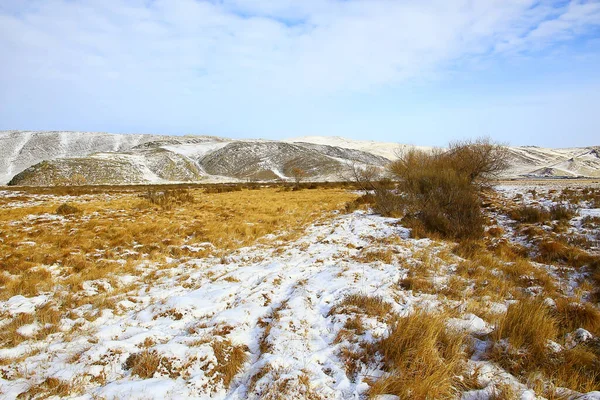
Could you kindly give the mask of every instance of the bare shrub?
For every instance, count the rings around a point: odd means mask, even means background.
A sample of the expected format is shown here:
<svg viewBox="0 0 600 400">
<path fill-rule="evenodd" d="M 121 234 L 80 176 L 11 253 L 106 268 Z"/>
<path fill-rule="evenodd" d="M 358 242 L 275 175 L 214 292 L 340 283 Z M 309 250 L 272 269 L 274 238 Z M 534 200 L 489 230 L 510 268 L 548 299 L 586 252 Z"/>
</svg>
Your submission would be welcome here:
<svg viewBox="0 0 600 400">
<path fill-rule="evenodd" d="M 384 216 L 393 217 L 402 217 L 405 203 L 402 197 L 397 195 L 395 192 L 386 187 L 386 181 L 383 181 L 383 186 L 381 183 L 377 183 L 378 188 L 374 193 L 374 202 L 373 207 L 374 211 Z"/>
<path fill-rule="evenodd" d="M 466 177 L 472 182 L 483 182 L 495 177 L 508 168 L 508 164 L 509 152 L 507 147 L 493 142 L 487 138 L 480 138 L 473 140 L 469 140 L 457 141 L 450 144 L 449 149 L 443 156 L 447 161 L 458 174 Z"/>
<path fill-rule="evenodd" d="M 308 177 L 308 173 L 303 169 L 298 167 L 293 167 L 291 171 L 291 175 L 294 180 L 296 189 L 297 188 L 299 188 L 301 182 Z"/>
<path fill-rule="evenodd" d="M 347 164 L 346 172 L 346 176 L 341 177 L 347 181 L 351 181 L 355 183 L 359 189 L 363 191 L 367 194 L 376 190 L 377 188 L 376 184 L 381 178 L 381 169 L 374 166 L 360 166 L 355 163 Z"/>
<path fill-rule="evenodd" d="M 407 213 L 421 222 L 428 231 L 436 232 L 448 237 L 460 237 L 475 236 L 482 233 L 482 219 L 477 197 L 468 180 L 458 174 L 454 171 L 443 167 L 435 153 L 431 155 L 413 150 L 391 166 L 392 171 L 401 181 L 401 190 L 405 195 Z M 480 227 L 478 232 L 471 229 L 474 225 Z M 463 227 L 467 229 L 463 231 Z"/>
<path fill-rule="evenodd" d="M 398 160 L 389 165 L 389 170 L 399 181 L 399 186 L 407 215 L 406 222 L 418 231 L 423 230 L 430 233 L 436 233 L 446 238 L 460 239 L 481 237 L 483 233 L 484 219 L 482 215 L 479 191 L 489 180 L 507 167 L 507 152 L 505 148 L 486 139 L 452 143 L 447 151 L 437 149 L 429 152 L 413 149 L 400 153 Z"/>
<path fill-rule="evenodd" d="M 370 204 L 375 212 L 385 216 L 396 217 L 400 217 L 404 208 L 402 198 L 396 194 L 396 184 L 388 177 L 384 176 L 384 169 L 373 166 L 362 166 L 352 163 L 347 166 L 345 173 L 344 179 L 354 182 L 357 187 L 364 192 L 363 198 Z M 350 204 L 346 207 L 349 212 L 354 211 L 359 205 L 364 203 L 357 203 L 355 204 Z"/>
</svg>

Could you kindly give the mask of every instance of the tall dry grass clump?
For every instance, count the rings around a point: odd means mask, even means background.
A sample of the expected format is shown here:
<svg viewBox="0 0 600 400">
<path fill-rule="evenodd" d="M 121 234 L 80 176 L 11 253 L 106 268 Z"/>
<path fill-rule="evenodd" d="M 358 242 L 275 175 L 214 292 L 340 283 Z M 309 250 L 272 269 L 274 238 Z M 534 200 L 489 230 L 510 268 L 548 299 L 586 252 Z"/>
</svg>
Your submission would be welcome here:
<svg viewBox="0 0 600 400">
<path fill-rule="evenodd" d="M 147 379 L 152 378 L 159 368 L 161 361 L 161 356 L 155 351 L 144 350 L 143 352 L 131 354 L 127 359 L 125 363 L 125 368 L 131 371 L 132 375 L 136 375 L 143 379 Z"/>
<path fill-rule="evenodd" d="M 148 188 L 147 192 L 139 196 L 144 198 L 151 204 L 159 206 L 164 209 L 169 210 L 175 206 L 179 206 L 190 203 L 194 203 L 194 196 L 189 190 L 183 189 L 167 189 L 162 191 L 152 188 Z"/>
<path fill-rule="evenodd" d="M 511 347 L 516 349 L 525 348 L 530 352 L 532 357 L 545 353 L 547 344 L 549 340 L 554 340 L 558 334 L 558 327 L 556 322 L 549 307 L 541 301 L 533 299 L 534 300 L 523 300 L 509 306 L 506 315 L 499 322 L 494 333 L 494 337 L 497 341 L 503 339 L 507 339 Z"/>
<path fill-rule="evenodd" d="M 580 320 L 573 324 L 565 323 L 565 319 L 577 317 L 574 311 L 565 309 L 567 303 L 559 304 L 554 310 L 539 299 L 523 299 L 517 303 L 510 305 L 505 316 L 500 319 L 491 337 L 496 343 L 490 348 L 489 358 L 532 387 L 553 399 L 551 394 L 556 392 L 556 388 L 563 387 L 581 392 L 586 392 L 600 389 L 600 349 L 597 344 L 584 342 L 570 348 L 551 349 L 549 343 L 561 338 L 560 329 L 571 328 L 590 321 L 589 316 L 579 316 Z"/>
<path fill-rule="evenodd" d="M 370 396 L 389 394 L 398 396 L 402 399 L 409 399 L 451 398 L 457 394 L 460 383 L 460 375 L 464 368 L 466 357 L 464 350 L 465 334 L 449 330 L 445 323 L 446 317 L 440 314 L 433 314 L 422 311 L 418 311 L 408 316 L 397 319 L 393 324 L 388 336 L 375 344 L 376 349 L 383 357 L 385 368 L 388 374 L 373 383 L 369 391 Z"/>
<path fill-rule="evenodd" d="M 431 151 L 412 149 L 400 154 L 398 159 L 390 165 L 389 170 L 399 181 L 400 196 L 404 204 L 406 222 L 418 233 L 436 234 L 446 238 L 457 239 L 480 238 L 484 231 L 484 219 L 482 215 L 479 193 L 484 184 L 507 167 L 507 151 L 505 147 L 493 143 L 486 139 L 452 143 L 446 151 L 438 149 Z"/>
</svg>

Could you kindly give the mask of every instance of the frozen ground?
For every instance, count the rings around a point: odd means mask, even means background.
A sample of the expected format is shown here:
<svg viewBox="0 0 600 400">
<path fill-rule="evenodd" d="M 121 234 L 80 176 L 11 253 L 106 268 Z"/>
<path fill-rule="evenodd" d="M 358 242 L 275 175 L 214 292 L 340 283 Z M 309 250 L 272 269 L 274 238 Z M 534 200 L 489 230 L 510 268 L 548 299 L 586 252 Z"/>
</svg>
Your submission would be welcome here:
<svg viewBox="0 0 600 400">
<path fill-rule="evenodd" d="M 245 398 L 254 396 L 248 387 L 249 380 L 267 363 L 277 368 L 277 374 L 294 374 L 307 371 L 316 394 L 328 398 L 354 398 L 367 388 L 360 382 L 350 382 L 332 344 L 341 323 L 338 317 L 327 316 L 331 307 L 346 294 L 355 292 L 391 297 L 390 287 L 402 277 L 403 270 L 380 262 L 365 264 L 353 262 L 347 257 L 360 251 L 356 249 L 371 245 L 373 239 L 397 235 L 406 238 L 407 230 L 393 225 L 394 220 L 358 213 L 338 217 L 330 224 L 312 227 L 302 240 L 277 249 L 246 248 L 233 253 L 226 260 L 197 259 L 163 270 L 151 285 L 142 286 L 119 304 L 120 314 L 106 311 L 91 324 L 82 318 L 62 321 L 65 329 L 75 324 L 81 335 L 67 342 L 61 333 L 43 343 L 25 342 L 14 348 L 0 350 L 0 358 L 17 357 L 37 349 L 42 350 L 21 364 L 2 367 L 2 375 L 26 374 L 27 378 L 11 381 L 1 380 L 0 387 L 6 398 L 14 398 L 31 384 L 51 376 L 62 380 L 87 379 L 102 376 L 107 385 L 92 389 L 83 398 L 98 396 L 109 398 L 194 398 L 211 395 L 215 398 Z M 228 331 L 217 335 L 235 344 L 248 346 L 249 360 L 229 392 L 214 384 L 205 371 L 214 360 L 210 343 L 216 331 Z M 192 359 L 198 361 L 178 372 L 183 376 L 175 379 L 159 374 L 153 379 L 141 380 L 123 368 L 129 355 L 140 351 L 147 340 L 157 343 L 151 348 L 178 365 Z M 0 310 L 11 315 L 30 312 L 47 302 L 45 296 L 27 298 L 18 296 L 0 304 Z M 279 308 L 281 316 L 266 339 L 272 346 L 271 353 L 261 354 L 258 343 L 264 333 L 257 322 L 274 311 Z M 396 306 L 398 312 L 406 312 L 414 305 L 411 296 L 407 295 Z M 275 376 L 265 375 L 256 386 L 268 386 Z M 103 282 L 89 282 L 90 290 L 96 290 Z M 427 240 L 414 242 L 416 248 L 430 244 Z M 209 342 L 202 345 L 192 344 L 207 337 Z"/>
<path fill-rule="evenodd" d="M 83 317 L 90 305 L 74 310 L 60 322 L 60 329 L 43 340 L 33 338 L 40 326 L 37 322 L 21 327 L 19 334 L 31 338 L 15 346 L 0 349 L 0 359 L 20 360 L 0 366 L 0 393 L 4 399 L 13 399 L 50 378 L 57 378 L 80 388 L 71 398 L 88 399 L 174 399 L 197 398 L 228 399 L 263 398 L 360 399 L 366 396 L 370 379 L 384 374 L 379 364 L 363 365 L 355 376 L 349 376 L 341 351 L 354 343 L 339 339 L 339 332 L 353 315 L 349 312 L 331 313 L 333 307 L 349 294 L 379 296 L 391 304 L 393 312 L 405 316 L 416 308 L 440 309 L 450 301 L 400 288 L 399 282 L 406 278 L 409 267 L 423 262 L 422 254 L 429 251 L 436 262 L 443 263 L 435 280 L 444 288 L 461 258 L 450 253 L 451 245 L 424 239 L 410 239 L 408 230 L 400 226 L 397 220 L 359 211 L 312 225 L 303 237 L 290 243 L 277 242 L 239 249 L 224 257 L 193 258 L 181 263 L 173 258 L 166 267 L 143 261 L 135 274 L 119 276 L 117 288 L 102 279 L 84 283 L 86 294 L 121 293 L 116 308 L 98 309 L 98 319 L 90 321 Z M 464 399 L 490 399 L 498 383 L 512 385 L 521 399 L 536 398 L 534 393 L 496 365 L 479 358 L 480 352 L 476 351 L 468 365 L 479 370 L 481 388 L 462 393 Z M 0 303 L 3 325 L 23 314 L 33 313 L 52 300 L 52 292 L 34 297 L 15 296 Z M 467 331 L 475 336 L 488 334 L 494 327 L 478 316 L 463 310 L 448 320 L 448 326 Z M 128 361 L 137 354 L 156 354 L 159 364 L 154 374 L 144 379 L 132 372 Z M 367 343 L 387 334 L 387 325 L 376 318 L 365 317 L 363 321 L 367 329 L 360 339 Z M 225 374 L 219 366 L 238 350 L 247 357 L 231 382 L 224 382 Z M 378 251 L 392 252 L 392 259 L 372 259 L 367 256 Z M 503 185 L 499 191 L 509 197 L 523 189 Z M 502 313 L 510 302 L 490 304 L 490 308 Z M 598 209 L 582 208 L 579 215 L 597 215 Z M 589 393 L 585 399 L 600 399 L 600 394 Z M 485 349 L 485 342 L 476 340 L 475 348 Z M 224 360 L 218 349 L 219 344 L 226 347 Z M 9 192 L 0 192 L 0 196 L 15 196 Z M 286 393 L 273 392 L 284 386 Z M 507 240 L 518 240 L 507 232 Z"/>
</svg>

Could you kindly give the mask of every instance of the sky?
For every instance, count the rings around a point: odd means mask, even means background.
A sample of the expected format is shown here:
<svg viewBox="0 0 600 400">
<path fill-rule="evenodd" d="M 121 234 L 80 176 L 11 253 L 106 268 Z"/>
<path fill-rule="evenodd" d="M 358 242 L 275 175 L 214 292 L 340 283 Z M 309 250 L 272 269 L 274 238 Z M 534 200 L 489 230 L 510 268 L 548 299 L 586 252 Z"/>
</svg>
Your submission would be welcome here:
<svg viewBox="0 0 600 400">
<path fill-rule="evenodd" d="M 600 1 L 484 0 L 9 0 L 0 0 L 0 129 L 98 131 L 120 133 L 203 134 L 239 138 L 281 139 L 311 135 L 332 136 L 422 145 L 445 145 L 448 141 L 486 136 L 505 144 L 556 147 L 600 145 Z"/>
</svg>

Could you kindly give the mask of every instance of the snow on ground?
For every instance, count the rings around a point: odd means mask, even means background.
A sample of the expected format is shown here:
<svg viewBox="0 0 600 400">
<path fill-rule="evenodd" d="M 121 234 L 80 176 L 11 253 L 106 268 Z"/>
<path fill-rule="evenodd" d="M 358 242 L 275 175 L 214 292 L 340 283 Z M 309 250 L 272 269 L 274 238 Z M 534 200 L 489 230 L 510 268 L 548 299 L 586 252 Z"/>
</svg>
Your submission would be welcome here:
<svg viewBox="0 0 600 400">
<path fill-rule="evenodd" d="M 407 237 L 407 230 L 393 225 L 397 220 L 359 213 L 337 217 L 332 224 L 313 226 L 304 238 L 277 250 L 260 246 L 242 249 L 230 255 L 224 265 L 220 259 L 195 259 L 163 271 L 162 276 L 151 285 L 143 287 L 119 305 L 124 311 L 120 316 L 106 309 L 99 318 L 91 323 L 80 317 L 64 324 L 79 324 L 80 335 L 69 342 L 58 336 L 48 341 L 43 350 L 19 365 L 0 367 L 3 376 L 29 371 L 26 378 L 9 381 L 0 378 L 0 391 L 6 399 L 14 398 L 28 386 L 49 377 L 71 380 L 86 376 L 87 381 L 102 376 L 108 384 L 90 388 L 82 398 L 196 398 L 204 396 L 238 399 L 257 397 L 248 390 L 250 380 L 266 363 L 277 368 L 257 381 L 256 388 L 283 375 L 306 370 L 316 393 L 324 398 L 354 398 L 367 388 L 363 384 L 350 381 L 332 343 L 339 326 L 328 313 L 334 303 L 350 292 L 391 297 L 390 287 L 403 276 L 403 268 L 379 262 L 366 264 L 353 261 L 345 256 L 371 244 L 373 239 L 391 236 Z M 226 338 L 234 344 L 247 346 L 250 354 L 249 361 L 228 392 L 214 385 L 206 374 L 206 363 L 211 363 L 212 351 L 209 344 L 195 345 L 194 341 L 213 337 L 218 329 L 227 331 Z M 144 380 L 133 376 L 123 367 L 129 355 L 140 351 L 142 344 L 149 340 L 157 344 L 151 348 L 176 364 L 189 360 L 197 360 L 182 373 L 185 377 L 172 378 L 165 376 Z M 16 296 L 0 305 L 0 309 L 12 312 L 32 312 L 34 307 L 44 303 L 43 295 L 32 299 Z M 261 354 L 259 350 L 262 329 L 257 322 L 272 313 L 277 308 L 281 315 L 267 339 L 273 352 Z M 400 313 L 413 306 L 409 295 L 396 308 Z M 25 341 L 10 353 L 25 354 L 32 344 Z M 416 246 L 429 244 L 428 240 L 415 241 Z"/>
<path fill-rule="evenodd" d="M 380 371 L 363 371 L 355 381 L 349 378 L 339 350 L 347 343 L 336 343 L 336 337 L 348 316 L 330 314 L 331 308 L 348 294 L 380 296 L 390 302 L 395 313 L 405 315 L 418 306 L 438 307 L 436 298 L 398 289 L 398 283 L 406 277 L 407 269 L 403 263 L 367 262 L 356 256 L 390 238 L 398 238 L 394 244 L 385 243 L 402 260 L 409 260 L 415 253 L 432 245 L 429 239 L 409 239 L 409 231 L 398 225 L 397 220 L 359 211 L 314 224 L 300 240 L 278 246 L 261 244 L 235 251 L 225 257 L 192 259 L 156 270 L 156 279 L 147 284 L 138 279 L 139 285 L 118 303 L 116 310 L 100 310 L 100 317 L 91 322 L 82 317 L 88 305 L 77 309 L 60 323 L 64 331 L 50 335 L 43 341 L 26 340 L 13 348 L 0 350 L 0 358 L 24 356 L 23 362 L 0 366 L 0 392 L 2 398 L 11 399 L 48 378 L 58 378 L 85 387 L 79 399 L 153 399 L 176 398 L 246 399 L 261 398 L 281 381 L 300 382 L 301 374 L 309 380 L 312 394 L 323 399 L 363 399 L 369 386 L 365 377 L 378 375 Z M 226 343 L 230 346 L 242 348 L 249 357 L 227 389 L 214 372 L 219 362 L 214 343 Z M 483 382 L 504 381 L 518 388 L 523 399 L 535 398 L 534 394 L 500 368 L 477 357 L 486 347 L 480 340 L 480 345 L 471 362 L 480 369 Z M 31 313 L 48 302 L 49 294 L 33 297 L 15 296 L 0 304 L 0 313 L 14 315 Z M 160 355 L 159 371 L 147 380 L 134 375 L 127 365 L 131 356 L 145 351 Z M 448 326 L 478 335 L 488 334 L 493 328 L 478 316 L 470 313 L 448 320 Z M 86 293 L 110 292 L 114 289 L 106 281 L 84 283 Z M 465 393 L 464 399 L 486 399 L 492 395 L 492 386 Z M 369 320 L 370 336 L 385 334 L 385 326 Z M 35 323 L 20 327 L 22 336 L 32 336 L 40 328 Z M 507 197 L 525 190 L 504 186 L 497 189 Z M 133 275 L 120 279 L 127 285 L 137 280 Z M 289 398 L 303 398 L 303 392 L 292 392 Z M 507 304 L 499 304 L 495 306 L 504 312 Z M 597 209 L 583 212 L 595 215 Z M 600 398 L 591 393 L 586 398 Z M 75 327 L 75 333 L 65 333 Z"/>
</svg>

